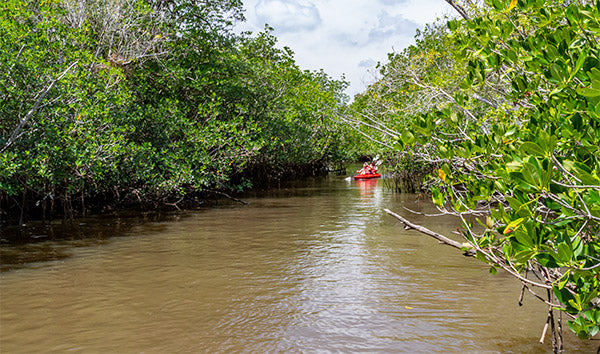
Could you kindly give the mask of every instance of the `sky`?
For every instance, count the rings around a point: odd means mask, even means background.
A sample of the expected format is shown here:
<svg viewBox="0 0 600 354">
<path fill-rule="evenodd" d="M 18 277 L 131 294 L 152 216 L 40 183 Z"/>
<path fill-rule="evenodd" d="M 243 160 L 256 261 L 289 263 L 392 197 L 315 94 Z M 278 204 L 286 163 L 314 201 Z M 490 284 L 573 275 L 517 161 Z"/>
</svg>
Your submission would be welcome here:
<svg viewBox="0 0 600 354">
<path fill-rule="evenodd" d="M 278 39 L 279 47 L 288 46 L 294 51 L 297 64 L 303 69 L 314 70 L 324 69 L 333 78 L 340 79 L 343 74 L 350 83 L 347 93 L 352 96 L 365 90 L 368 84 L 375 80 L 377 62 L 386 62 L 388 53 L 400 51 L 414 42 L 415 30 L 446 14 L 452 14 L 452 8 L 443 0 L 244 0 L 246 22 L 238 25 L 238 30 L 262 31 L 266 23 L 274 28 L 274 34 Z"/>
</svg>

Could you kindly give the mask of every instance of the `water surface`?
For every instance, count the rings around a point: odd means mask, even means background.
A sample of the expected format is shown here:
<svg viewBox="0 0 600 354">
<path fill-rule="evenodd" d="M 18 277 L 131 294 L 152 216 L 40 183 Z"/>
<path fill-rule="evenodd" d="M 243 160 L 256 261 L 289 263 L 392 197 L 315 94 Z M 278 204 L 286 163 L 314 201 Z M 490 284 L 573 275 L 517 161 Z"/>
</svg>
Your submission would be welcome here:
<svg viewBox="0 0 600 354">
<path fill-rule="evenodd" d="M 548 352 L 551 346 L 537 344 L 545 319 L 545 308 L 527 296 L 523 308 L 517 305 L 520 286 L 506 275 L 489 275 L 487 266 L 414 231 L 408 231 L 381 210 L 387 207 L 448 236 L 457 226 L 455 219 L 411 215 L 404 207 L 424 212 L 435 212 L 431 204 L 414 195 L 398 195 L 383 188 L 382 181 L 347 182 L 341 177 L 331 177 L 246 196 L 250 205 L 227 204 L 214 208 L 180 213 L 166 221 L 148 221 L 119 229 L 112 238 L 98 237 L 85 241 L 48 241 L 18 249 L 28 263 L 27 252 L 61 252 L 61 256 L 16 267 L 5 262 L 5 271 L 0 276 L 0 351 L 4 353 L 79 352 L 84 353 L 279 352 Z M 575 352 L 591 352 L 596 347 L 570 338 L 569 343 Z"/>
</svg>

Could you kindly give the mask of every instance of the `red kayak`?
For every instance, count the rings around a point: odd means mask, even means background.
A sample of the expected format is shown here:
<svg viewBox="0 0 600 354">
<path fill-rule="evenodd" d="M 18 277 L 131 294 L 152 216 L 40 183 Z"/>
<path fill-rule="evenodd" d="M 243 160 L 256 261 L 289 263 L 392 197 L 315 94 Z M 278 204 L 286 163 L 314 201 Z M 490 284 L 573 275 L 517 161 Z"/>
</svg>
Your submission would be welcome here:
<svg viewBox="0 0 600 354">
<path fill-rule="evenodd" d="M 355 174 L 354 179 L 358 180 L 365 179 L 370 179 L 377 178 L 381 177 L 381 175 L 377 173 L 373 173 L 375 174 L 362 174 L 356 175 Z"/>
</svg>

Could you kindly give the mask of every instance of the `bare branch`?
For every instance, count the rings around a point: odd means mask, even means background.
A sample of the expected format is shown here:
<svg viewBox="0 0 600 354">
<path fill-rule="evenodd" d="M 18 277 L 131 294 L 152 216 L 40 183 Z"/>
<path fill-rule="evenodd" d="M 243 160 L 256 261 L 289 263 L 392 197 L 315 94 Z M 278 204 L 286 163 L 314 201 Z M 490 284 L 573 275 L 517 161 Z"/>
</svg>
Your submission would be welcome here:
<svg viewBox="0 0 600 354">
<path fill-rule="evenodd" d="M 447 237 L 432 231 L 422 226 L 413 223 L 409 221 L 403 217 L 393 212 L 388 209 L 384 209 L 385 212 L 399 220 L 406 225 L 409 229 L 414 229 L 422 233 L 432 237 L 443 243 L 462 250 L 463 246 L 461 243 L 450 239 Z M 464 255 L 472 256 L 476 253 L 472 250 L 467 250 Z"/>
<path fill-rule="evenodd" d="M 454 1 L 452 0 L 445 0 L 448 4 L 454 8 L 465 20 L 469 20 L 470 18 L 467 13 L 462 6 L 461 6 Z"/>
<path fill-rule="evenodd" d="M 447 237 L 432 231 L 422 226 L 412 223 L 403 217 L 387 209 L 384 209 L 385 212 L 403 222 L 409 229 L 411 228 L 436 239 L 442 243 L 462 250 L 463 244 L 448 238 Z M 504 261 L 496 256 L 492 253 L 484 250 L 475 245 L 477 251 L 481 252 L 483 255 L 497 266 L 503 269 L 513 276 L 525 283 L 533 285 L 541 288 L 552 289 L 552 287 L 548 285 L 532 281 L 522 276 L 515 270 L 508 267 Z M 475 249 L 469 249 L 464 254 L 468 256 L 475 256 Z"/>
<path fill-rule="evenodd" d="M 64 71 L 55 79 L 51 82 L 49 86 L 39 95 L 33 106 L 30 110 L 21 120 L 11 135 L 9 139 L 2 148 L 0 152 L 4 152 L 8 147 L 14 143 L 19 136 L 20 132 L 34 113 L 36 112 L 46 96 L 52 89 L 58 81 L 59 81 L 80 61 L 75 61 Z"/>
</svg>

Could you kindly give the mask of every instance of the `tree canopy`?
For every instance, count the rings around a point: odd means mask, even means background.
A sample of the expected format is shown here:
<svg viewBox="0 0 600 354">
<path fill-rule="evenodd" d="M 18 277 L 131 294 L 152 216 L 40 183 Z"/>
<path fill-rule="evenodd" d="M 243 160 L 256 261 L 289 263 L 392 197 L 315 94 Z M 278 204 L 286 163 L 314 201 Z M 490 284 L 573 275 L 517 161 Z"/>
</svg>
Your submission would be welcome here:
<svg viewBox="0 0 600 354">
<path fill-rule="evenodd" d="M 227 192 L 242 189 L 256 179 L 274 178 L 296 170 L 317 171 L 331 162 L 350 158 L 343 127 L 334 118 L 347 99 L 343 92 L 348 83 L 333 79 L 324 73 L 301 70 L 296 64 L 291 49 L 279 49 L 270 28 L 259 34 L 236 34 L 231 30 L 234 23 L 243 19 L 242 3 L 237 0 L 200 1 L 102 0 L 56 0 L 46 1 L 8 0 L 1 5 L 0 28 L 0 205 L 5 215 L 21 216 L 84 213 L 94 205 L 101 206 L 113 198 L 118 203 L 175 204 L 184 196 L 208 191 Z"/>
</svg>

